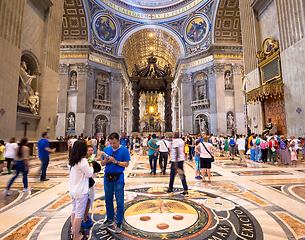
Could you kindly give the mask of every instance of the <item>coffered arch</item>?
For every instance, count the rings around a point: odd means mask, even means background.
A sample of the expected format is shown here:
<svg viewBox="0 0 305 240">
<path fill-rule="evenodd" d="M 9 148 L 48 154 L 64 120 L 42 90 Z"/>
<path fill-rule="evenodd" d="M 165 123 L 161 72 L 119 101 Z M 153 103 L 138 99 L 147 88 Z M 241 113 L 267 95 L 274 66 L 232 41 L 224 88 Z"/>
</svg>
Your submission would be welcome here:
<svg viewBox="0 0 305 240">
<path fill-rule="evenodd" d="M 62 41 L 88 41 L 88 26 L 87 17 L 83 0 L 64 0 L 63 16 L 62 35 Z"/>
<path fill-rule="evenodd" d="M 218 7 L 216 13 L 214 25 L 214 44 L 229 44 L 242 45 L 242 38 L 240 18 L 239 4 L 239 0 L 219 0 Z"/>
</svg>

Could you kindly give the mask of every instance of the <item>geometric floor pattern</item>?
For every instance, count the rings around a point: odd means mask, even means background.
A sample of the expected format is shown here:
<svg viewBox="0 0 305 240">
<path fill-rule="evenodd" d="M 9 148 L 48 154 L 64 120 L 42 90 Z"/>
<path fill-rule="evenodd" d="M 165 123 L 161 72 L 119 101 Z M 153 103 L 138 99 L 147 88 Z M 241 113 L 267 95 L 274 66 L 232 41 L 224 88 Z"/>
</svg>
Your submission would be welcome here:
<svg viewBox="0 0 305 240">
<path fill-rule="evenodd" d="M 147 156 L 133 155 L 129 166 L 125 171 L 125 218 L 122 226 L 123 232 L 119 235 L 114 234 L 114 227 L 101 229 L 100 224 L 105 220 L 105 208 L 102 171 L 96 179 L 95 190 L 95 200 L 90 214 L 94 224 L 91 229 L 81 229 L 91 240 L 106 239 L 194 239 L 198 240 L 207 239 L 264 239 L 268 240 L 305 239 L 305 166 L 301 163 L 296 167 L 281 166 L 247 162 L 248 168 L 241 164 L 238 159 L 232 161 L 223 157 L 212 164 L 212 181 L 208 183 L 195 179 L 194 162 L 187 162 L 184 166 L 189 192 L 187 196 L 181 195 L 182 187 L 179 177 L 175 177 L 174 192 L 170 194 L 166 193 L 169 180 L 169 168 L 166 175 L 158 173 L 151 176 Z M 71 206 L 68 192 L 69 182 L 69 175 L 67 165 L 67 154 L 53 154 L 51 158 L 47 174 L 48 182 L 40 182 L 38 177 L 40 160 L 36 159 L 30 160 L 32 167 L 29 174 L 29 186 L 34 187 L 33 191 L 24 193 L 20 176 L 13 185 L 11 196 L 0 195 L 0 239 L 7 240 L 15 239 L 34 240 L 46 240 L 53 239 L 70 240 L 70 222 Z M 4 189 L 12 175 L 1 175 L 0 180 L 0 191 Z"/>
</svg>

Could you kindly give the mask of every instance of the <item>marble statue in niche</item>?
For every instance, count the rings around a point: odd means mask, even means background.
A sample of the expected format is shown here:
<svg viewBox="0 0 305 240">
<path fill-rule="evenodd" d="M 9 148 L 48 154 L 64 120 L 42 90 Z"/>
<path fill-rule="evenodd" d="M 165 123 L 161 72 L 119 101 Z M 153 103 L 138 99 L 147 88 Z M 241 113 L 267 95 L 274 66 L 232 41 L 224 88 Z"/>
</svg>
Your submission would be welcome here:
<svg viewBox="0 0 305 240">
<path fill-rule="evenodd" d="M 234 129 L 235 124 L 234 119 L 233 113 L 231 111 L 227 113 L 227 129 Z"/>
<path fill-rule="evenodd" d="M 75 129 L 75 116 L 74 118 L 73 113 L 70 113 L 68 116 L 67 121 L 68 119 L 68 128 L 72 133 Z"/>
<path fill-rule="evenodd" d="M 38 114 L 39 104 L 39 93 L 37 92 L 36 91 L 34 95 L 30 95 L 29 101 L 30 105 L 30 110 L 33 114 L 37 115 Z"/>
<path fill-rule="evenodd" d="M 226 70 L 224 74 L 225 82 L 225 89 L 229 89 L 233 90 L 233 75 L 231 71 L 232 70 Z"/>
<path fill-rule="evenodd" d="M 103 133 L 104 124 L 107 122 L 107 119 L 103 119 L 99 118 L 96 120 L 95 130 L 96 128 L 96 133 Z"/>
<path fill-rule="evenodd" d="M 30 106 L 30 101 L 29 103 L 30 97 L 35 95 L 34 90 L 33 90 L 31 85 L 33 80 L 34 79 L 38 76 L 34 75 L 30 75 L 27 68 L 26 62 L 22 61 L 21 63 L 19 79 L 18 94 L 18 102 L 20 105 L 29 106 Z"/>
<path fill-rule="evenodd" d="M 70 87 L 76 87 L 77 83 L 77 77 L 76 72 L 73 72 L 70 79 Z"/>
</svg>

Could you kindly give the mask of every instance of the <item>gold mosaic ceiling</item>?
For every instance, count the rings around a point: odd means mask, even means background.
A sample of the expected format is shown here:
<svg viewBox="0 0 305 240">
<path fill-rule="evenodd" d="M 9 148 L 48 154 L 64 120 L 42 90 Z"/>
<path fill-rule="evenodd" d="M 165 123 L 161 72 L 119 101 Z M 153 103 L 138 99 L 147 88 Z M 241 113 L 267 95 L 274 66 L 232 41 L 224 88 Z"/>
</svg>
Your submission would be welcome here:
<svg viewBox="0 0 305 240">
<path fill-rule="evenodd" d="M 179 46 L 176 40 L 168 33 L 162 30 L 158 29 L 142 29 L 129 37 L 124 44 L 122 51 L 122 56 L 125 56 L 128 67 L 130 75 L 134 64 L 137 64 L 140 69 L 147 66 L 147 58 L 150 57 L 151 51 L 157 59 L 157 63 L 158 67 L 162 68 L 170 62 L 171 68 L 175 67 L 176 62 L 177 58 L 181 56 L 181 51 Z"/>
<path fill-rule="evenodd" d="M 241 26 L 240 21 L 239 0 L 220 0 L 216 16 L 214 34 L 215 43 L 243 44 L 242 43 Z"/>
</svg>

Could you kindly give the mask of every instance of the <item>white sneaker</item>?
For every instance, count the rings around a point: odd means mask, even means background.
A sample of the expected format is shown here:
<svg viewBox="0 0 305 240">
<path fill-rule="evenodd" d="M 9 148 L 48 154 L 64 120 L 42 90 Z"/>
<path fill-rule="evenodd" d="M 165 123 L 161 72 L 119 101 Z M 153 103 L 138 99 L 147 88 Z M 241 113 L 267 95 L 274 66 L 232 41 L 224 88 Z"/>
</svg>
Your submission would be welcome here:
<svg viewBox="0 0 305 240">
<path fill-rule="evenodd" d="M 13 193 L 9 190 L 5 189 L 3 192 L 4 195 L 9 196 Z"/>
<path fill-rule="evenodd" d="M 26 187 L 28 188 L 24 188 L 23 191 L 24 192 L 33 190 L 33 188 L 31 187 Z"/>
</svg>

